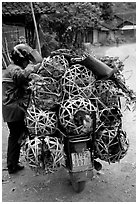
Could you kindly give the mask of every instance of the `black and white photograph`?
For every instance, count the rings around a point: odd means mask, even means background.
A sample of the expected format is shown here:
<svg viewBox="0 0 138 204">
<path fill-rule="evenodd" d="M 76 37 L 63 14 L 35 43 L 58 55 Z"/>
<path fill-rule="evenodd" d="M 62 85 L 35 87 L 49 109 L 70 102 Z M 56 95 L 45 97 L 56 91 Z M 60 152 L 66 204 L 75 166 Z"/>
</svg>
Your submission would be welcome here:
<svg viewBox="0 0 138 204">
<path fill-rule="evenodd" d="M 28 2 L 8 1 L 1 1 L 2 25 L 2 73 L 1 77 L 2 83 L 2 118 L 1 122 L 2 128 L 2 151 L 2 202 L 100 202 L 136 202 L 136 1 L 127 1 L 123 2 L 115 1 L 58 1 Z"/>
</svg>

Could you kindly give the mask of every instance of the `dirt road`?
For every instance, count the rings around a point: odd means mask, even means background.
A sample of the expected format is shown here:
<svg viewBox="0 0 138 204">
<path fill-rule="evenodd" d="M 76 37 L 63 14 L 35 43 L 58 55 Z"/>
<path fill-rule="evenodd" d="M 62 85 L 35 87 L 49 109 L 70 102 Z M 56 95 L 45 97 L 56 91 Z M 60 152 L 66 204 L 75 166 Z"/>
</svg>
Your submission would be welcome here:
<svg viewBox="0 0 138 204">
<path fill-rule="evenodd" d="M 6 158 L 7 140 L 8 134 L 7 127 L 3 123 L 2 136 L 2 169 L 3 167 L 2 176 L 2 201 L 5 202 L 136 202 L 136 123 L 135 119 L 136 117 L 136 113 L 127 111 L 124 114 L 124 128 L 127 132 L 129 139 L 130 143 L 130 147 L 126 156 L 119 163 L 111 164 L 102 161 L 103 168 L 100 174 L 95 171 L 93 179 L 87 183 L 86 187 L 82 193 L 76 194 L 72 189 L 67 172 L 62 168 L 58 170 L 55 174 L 45 175 L 37 175 L 32 171 L 29 168 L 26 163 L 22 157 L 22 160 L 25 166 L 25 170 L 9 177 L 6 168 Z M 130 44 L 117 47 L 105 48 L 96 48 L 94 52 L 102 55 L 118 56 L 122 59 L 129 55 L 125 62 L 125 69 L 124 73 L 127 79 L 127 84 L 134 90 L 136 90 L 136 44 Z"/>
</svg>

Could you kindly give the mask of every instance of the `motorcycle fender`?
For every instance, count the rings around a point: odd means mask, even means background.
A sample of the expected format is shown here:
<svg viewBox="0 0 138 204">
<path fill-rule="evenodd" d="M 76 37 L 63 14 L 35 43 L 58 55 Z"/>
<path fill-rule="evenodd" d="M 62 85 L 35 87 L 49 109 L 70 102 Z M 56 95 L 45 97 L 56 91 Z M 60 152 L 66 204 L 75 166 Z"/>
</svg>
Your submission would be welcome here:
<svg viewBox="0 0 138 204">
<path fill-rule="evenodd" d="M 77 172 L 70 172 L 70 176 L 71 180 L 75 182 L 86 181 L 91 178 L 93 177 L 93 169 L 89 169 L 89 170 Z"/>
</svg>

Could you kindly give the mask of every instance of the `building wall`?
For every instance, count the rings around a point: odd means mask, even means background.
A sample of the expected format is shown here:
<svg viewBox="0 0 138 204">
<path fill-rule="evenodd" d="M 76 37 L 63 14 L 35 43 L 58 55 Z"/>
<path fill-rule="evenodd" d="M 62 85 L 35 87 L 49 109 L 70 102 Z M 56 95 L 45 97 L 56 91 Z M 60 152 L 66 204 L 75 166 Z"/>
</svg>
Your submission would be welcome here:
<svg viewBox="0 0 138 204">
<path fill-rule="evenodd" d="M 116 36 L 120 38 L 120 39 L 124 39 L 124 41 L 135 41 L 136 39 L 136 30 L 134 29 L 130 29 L 132 30 L 120 30 L 116 31 Z"/>
<path fill-rule="evenodd" d="M 98 43 L 103 42 L 107 39 L 108 34 L 107 31 L 99 31 L 98 37 L 99 41 L 100 42 Z"/>
<path fill-rule="evenodd" d="M 98 43 L 99 39 L 98 38 L 98 30 L 94 29 L 93 32 L 93 44 Z"/>
<path fill-rule="evenodd" d="M 128 38 L 129 36 L 131 38 L 135 36 L 135 30 L 133 29 L 129 30 L 124 30 L 123 29 L 122 34 L 124 34 L 124 36 Z"/>
<path fill-rule="evenodd" d="M 25 28 L 21 26 L 7 25 L 3 24 L 2 27 L 2 69 L 6 69 L 8 65 L 9 65 L 11 61 L 10 57 L 10 53 L 14 46 L 18 43 L 19 37 L 20 36 L 25 36 Z"/>
<path fill-rule="evenodd" d="M 6 48 L 6 44 L 7 46 L 9 51 L 11 51 L 14 46 L 18 43 L 19 36 L 25 36 L 25 28 L 21 26 L 6 25 L 2 25 L 2 44 L 5 50 Z"/>
<path fill-rule="evenodd" d="M 91 30 L 91 33 L 89 30 L 88 35 L 88 42 L 93 43 L 93 30 Z"/>
</svg>

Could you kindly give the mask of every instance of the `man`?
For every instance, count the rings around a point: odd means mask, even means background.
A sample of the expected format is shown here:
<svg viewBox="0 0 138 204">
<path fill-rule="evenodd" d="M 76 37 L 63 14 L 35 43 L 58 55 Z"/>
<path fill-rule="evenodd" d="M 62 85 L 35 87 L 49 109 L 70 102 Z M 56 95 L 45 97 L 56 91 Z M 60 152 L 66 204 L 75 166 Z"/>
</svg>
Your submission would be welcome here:
<svg viewBox="0 0 138 204">
<path fill-rule="evenodd" d="M 12 174 L 17 172 L 18 171 L 23 169 L 24 167 L 19 163 L 20 151 L 21 146 L 19 141 L 22 136 L 26 133 L 27 129 L 25 125 L 24 118 L 28 103 L 29 103 L 30 91 L 28 88 L 28 84 L 32 77 L 33 77 L 33 73 L 37 71 L 40 66 L 40 62 L 43 60 L 37 51 L 36 58 L 31 55 L 31 52 L 34 51 L 32 48 L 27 45 L 21 44 L 18 45 L 16 45 L 11 53 L 11 57 L 12 63 L 8 66 L 6 70 L 4 70 L 2 84 L 2 109 L 4 122 L 6 122 L 10 132 L 8 140 L 7 159 L 7 165 L 9 174 Z M 30 61 L 32 61 L 36 64 L 31 64 L 33 63 Z"/>
</svg>

